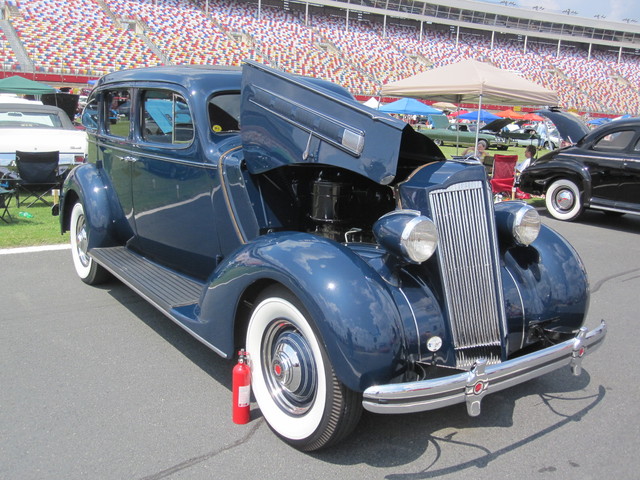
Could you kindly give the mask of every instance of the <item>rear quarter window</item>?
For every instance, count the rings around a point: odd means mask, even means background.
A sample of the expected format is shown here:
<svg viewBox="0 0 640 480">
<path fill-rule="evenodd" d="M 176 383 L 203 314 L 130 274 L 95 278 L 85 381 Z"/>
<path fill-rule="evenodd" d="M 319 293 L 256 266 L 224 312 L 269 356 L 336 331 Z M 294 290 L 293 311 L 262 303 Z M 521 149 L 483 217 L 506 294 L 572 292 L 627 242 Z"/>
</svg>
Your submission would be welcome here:
<svg viewBox="0 0 640 480">
<path fill-rule="evenodd" d="M 147 90 L 142 93 L 142 136 L 145 142 L 169 145 L 189 144 L 194 140 L 194 128 L 192 116 L 187 102 L 180 94 L 165 90 Z"/>
</svg>

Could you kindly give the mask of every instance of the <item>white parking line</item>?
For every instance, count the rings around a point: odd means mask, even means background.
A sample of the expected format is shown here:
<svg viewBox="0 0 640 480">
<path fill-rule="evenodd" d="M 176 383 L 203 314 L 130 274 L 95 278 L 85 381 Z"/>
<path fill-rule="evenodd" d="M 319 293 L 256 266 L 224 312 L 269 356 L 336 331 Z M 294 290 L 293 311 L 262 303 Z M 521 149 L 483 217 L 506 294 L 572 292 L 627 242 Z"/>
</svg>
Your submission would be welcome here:
<svg viewBox="0 0 640 480">
<path fill-rule="evenodd" d="M 70 249 L 70 244 L 66 243 L 67 244 L 46 245 L 42 246 L 22 247 L 0 249 L 0 255 L 38 252 L 58 250 Z"/>
</svg>

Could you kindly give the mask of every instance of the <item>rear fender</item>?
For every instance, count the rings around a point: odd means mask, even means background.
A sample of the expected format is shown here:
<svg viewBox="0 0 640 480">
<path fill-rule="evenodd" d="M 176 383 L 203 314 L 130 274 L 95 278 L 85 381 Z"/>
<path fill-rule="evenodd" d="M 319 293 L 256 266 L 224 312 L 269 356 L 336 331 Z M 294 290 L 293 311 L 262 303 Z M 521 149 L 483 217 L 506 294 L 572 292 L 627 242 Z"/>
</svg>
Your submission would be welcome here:
<svg viewBox="0 0 640 480">
<path fill-rule="evenodd" d="M 265 286 L 278 283 L 290 290 L 303 304 L 311 316 L 317 332 L 327 351 L 338 379 L 352 390 L 361 391 L 366 387 L 398 376 L 404 365 L 403 331 L 399 312 L 385 283 L 368 264 L 348 248 L 326 239 L 303 233 L 283 232 L 262 237 L 244 246 L 218 268 L 200 302 L 199 316 L 206 338 L 224 353 L 233 352 L 233 348 L 244 343 L 244 327 L 235 330 L 234 322 L 243 320 L 239 312 L 244 302 L 252 302 Z"/>
</svg>

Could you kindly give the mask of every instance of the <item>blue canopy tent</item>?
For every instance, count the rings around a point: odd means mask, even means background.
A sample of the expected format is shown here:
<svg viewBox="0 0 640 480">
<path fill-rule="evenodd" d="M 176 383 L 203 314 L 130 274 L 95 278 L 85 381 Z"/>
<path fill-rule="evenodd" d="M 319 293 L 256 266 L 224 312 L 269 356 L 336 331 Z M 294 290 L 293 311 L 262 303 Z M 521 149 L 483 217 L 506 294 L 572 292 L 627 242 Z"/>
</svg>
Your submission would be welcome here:
<svg viewBox="0 0 640 480">
<path fill-rule="evenodd" d="M 404 98 L 385 105 L 379 108 L 379 110 L 386 113 L 390 113 L 414 115 L 423 115 L 442 114 L 442 111 L 432 107 L 424 103 L 412 98 Z"/>
<path fill-rule="evenodd" d="M 611 121 L 609 118 L 596 118 L 586 122 L 590 125 L 592 125 L 597 126 L 602 125 Z"/>
<path fill-rule="evenodd" d="M 459 115 L 457 118 L 467 120 L 474 120 L 480 122 L 488 123 L 494 120 L 501 118 L 502 117 L 497 116 L 486 110 L 482 109 L 481 110 Z"/>
</svg>

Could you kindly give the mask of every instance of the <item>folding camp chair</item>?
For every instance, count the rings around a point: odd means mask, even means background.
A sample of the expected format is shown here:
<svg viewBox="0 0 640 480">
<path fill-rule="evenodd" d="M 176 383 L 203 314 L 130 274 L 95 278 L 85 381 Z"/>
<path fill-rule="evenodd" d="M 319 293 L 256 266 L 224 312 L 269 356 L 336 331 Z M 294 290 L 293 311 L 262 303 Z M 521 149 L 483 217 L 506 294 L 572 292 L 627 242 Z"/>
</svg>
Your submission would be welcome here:
<svg viewBox="0 0 640 480">
<path fill-rule="evenodd" d="M 517 182 L 515 176 L 515 166 L 518 159 L 518 155 L 504 155 L 496 154 L 494 158 L 493 173 L 491 181 L 492 189 L 494 195 L 501 194 L 509 198 L 526 199 L 531 198 L 529 194 L 521 191 L 517 186 Z M 515 190 L 512 188 L 515 186 Z"/>
<path fill-rule="evenodd" d="M 39 201 L 43 202 L 47 205 L 52 206 L 51 202 L 47 201 L 44 197 L 51 189 L 60 187 L 62 182 L 62 178 L 59 174 L 58 164 L 59 160 L 59 151 L 45 152 L 28 152 L 16 151 L 16 158 L 15 162 L 19 177 L 16 182 L 16 206 L 20 206 L 32 198 L 34 199 L 26 206 L 29 207 Z M 26 192 L 26 198 L 20 199 L 20 192 Z"/>
<path fill-rule="evenodd" d="M 13 189 L 6 188 L 0 183 L 0 219 L 6 223 L 12 222 L 12 217 L 8 209 L 15 192 Z M 5 217 L 8 217 L 8 221 Z"/>
<path fill-rule="evenodd" d="M 511 195 L 515 180 L 515 166 L 518 159 L 518 155 L 504 155 L 496 154 L 494 157 L 493 172 L 491 182 L 492 190 L 494 194 L 506 194 L 511 197 Z"/>
</svg>

